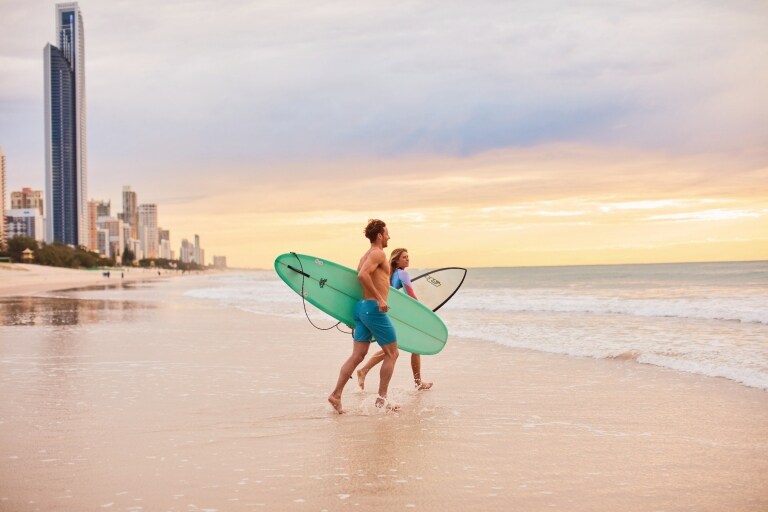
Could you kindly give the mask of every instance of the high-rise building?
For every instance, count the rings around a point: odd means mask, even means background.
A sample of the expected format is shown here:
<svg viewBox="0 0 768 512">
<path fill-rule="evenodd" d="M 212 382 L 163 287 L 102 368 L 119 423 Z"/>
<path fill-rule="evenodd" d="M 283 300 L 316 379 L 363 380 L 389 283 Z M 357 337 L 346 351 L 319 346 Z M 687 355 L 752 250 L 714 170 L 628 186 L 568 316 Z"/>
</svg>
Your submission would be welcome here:
<svg viewBox="0 0 768 512">
<path fill-rule="evenodd" d="M 0 148 L 0 250 L 5 250 L 7 246 L 7 233 L 5 211 L 6 207 L 5 202 L 6 173 L 5 168 L 5 156 L 1 146 Z"/>
<path fill-rule="evenodd" d="M 101 201 L 97 201 L 96 206 L 96 211 L 97 217 L 111 217 L 111 200 L 105 201 Z"/>
<path fill-rule="evenodd" d="M 138 240 L 138 209 L 137 196 L 136 192 L 132 191 L 130 186 L 124 186 L 122 193 L 123 206 L 122 219 L 126 224 L 130 226 L 130 239 Z"/>
<path fill-rule="evenodd" d="M 115 256 L 112 251 L 112 247 L 110 241 L 110 235 L 109 230 L 101 228 L 97 228 L 96 242 L 96 251 L 101 255 L 107 258 L 112 258 Z"/>
<path fill-rule="evenodd" d="M 93 200 L 87 201 L 87 225 L 89 245 L 87 247 L 92 251 L 100 252 L 102 254 L 99 250 L 98 240 L 97 211 L 97 201 Z"/>
<path fill-rule="evenodd" d="M 185 238 L 181 240 L 180 253 L 180 261 L 183 263 L 190 263 L 194 262 L 195 252 L 195 246 L 191 243 Z"/>
<path fill-rule="evenodd" d="M 140 260 L 146 258 L 142 251 L 139 240 L 131 239 L 126 243 L 126 247 L 134 254 L 134 262 L 136 263 Z"/>
<path fill-rule="evenodd" d="M 127 246 L 130 249 L 129 245 L 131 242 L 131 230 L 130 225 L 126 223 L 121 217 L 123 216 L 121 215 L 117 218 L 121 222 L 122 230 L 121 228 L 122 234 L 122 241 L 123 249 L 119 252 L 122 254 Z"/>
<path fill-rule="evenodd" d="M 37 209 L 15 209 L 5 210 L 6 233 L 7 239 L 18 237 L 25 237 L 32 238 L 40 242 L 44 241 L 44 234 L 45 228 L 42 216 Z"/>
<path fill-rule="evenodd" d="M 109 256 L 118 260 L 122 257 L 126 244 L 124 224 L 122 220 L 108 216 L 99 216 L 98 221 L 98 228 L 106 231 L 108 235 L 109 253 L 108 251 Z"/>
<path fill-rule="evenodd" d="M 158 259 L 159 253 L 158 220 L 156 204 L 143 204 L 138 206 L 138 213 L 139 237 L 141 248 L 145 258 L 150 259 Z"/>
<path fill-rule="evenodd" d="M 165 259 L 172 259 L 172 252 L 170 244 L 170 234 L 169 230 L 158 228 L 159 248 L 159 257 Z"/>
<path fill-rule="evenodd" d="M 47 44 L 44 50 L 45 101 L 46 193 L 47 214 L 46 219 L 46 239 L 50 242 L 57 242 L 73 245 L 90 246 L 87 222 L 86 108 L 85 99 L 84 38 L 83 19 L 77 3 L 56 4 L 56 38 L 58 46 Z"/>
<path fill-rule="evenodd" d="M 88 214 L 87 223 L 87 227 L 89 234 L 89 247 L 92 251 L 96 251 L 103 255 L 110 257 L 107 252 L 102 251 L 103 243 L 99 241 L 99 236 L 98 231 L 101 227 L 98 222 L 101 217 L 109 217 L 110 209 L 110 201 L 96 200 L 90 200 L 87 204 L 87 210 Z"/>
<path fill-rule="evenodd" d="M 200 245 L 200 238 L 197 234 L 193 236 L 195 241 L 194 244 L 194 262 L 200 265 L 205 265 L 204 250 Z"/>
<path fill-rule="evenodd" d="M 25 187 L 20 191 L 11 192 L 11 209 L 38 209 L 40 216 L 45 216 L 44 207 L 43 191 L 38 190 L 34 190 Z"/>
</svg>

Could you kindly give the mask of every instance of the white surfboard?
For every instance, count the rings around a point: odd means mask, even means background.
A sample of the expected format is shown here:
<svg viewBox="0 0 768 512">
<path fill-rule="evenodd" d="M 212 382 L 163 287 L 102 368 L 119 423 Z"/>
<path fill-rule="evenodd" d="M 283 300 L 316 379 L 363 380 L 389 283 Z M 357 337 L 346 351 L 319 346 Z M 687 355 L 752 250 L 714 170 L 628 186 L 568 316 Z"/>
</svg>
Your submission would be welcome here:
<svg viewBox="0 0 768 512">
<path fill-rule="evenodd" d="M 466 277 L 467 269 L 456 267 L 448 267 L 426 272 L 411 279 L 415 295 L 419 301 L 434 311 L 436 311 L 446 303 L 458 290 Z"/>
</svg>

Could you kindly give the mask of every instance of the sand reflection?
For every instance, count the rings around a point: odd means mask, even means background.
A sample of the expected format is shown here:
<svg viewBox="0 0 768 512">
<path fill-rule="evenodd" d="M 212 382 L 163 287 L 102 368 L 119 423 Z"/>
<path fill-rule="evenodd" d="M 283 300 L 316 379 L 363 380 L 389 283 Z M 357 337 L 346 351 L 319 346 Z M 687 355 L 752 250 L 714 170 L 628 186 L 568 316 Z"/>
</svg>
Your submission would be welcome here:
<svg viewBox="0 0 768 512">
<path fill-rule="evenodd" d="M 0 326 L 70 326 L 104 322 L 107 316 L 113 320 L 130 320 L 136 310 L 150 308 L 155 306 L 143 303 L 127 301 L 86 300 L 63 298 L 31 297 L 21 297 L 17 298 L 0 299 Z M 108 311 L 110 315 L 103 315 Z"/>
</svg>

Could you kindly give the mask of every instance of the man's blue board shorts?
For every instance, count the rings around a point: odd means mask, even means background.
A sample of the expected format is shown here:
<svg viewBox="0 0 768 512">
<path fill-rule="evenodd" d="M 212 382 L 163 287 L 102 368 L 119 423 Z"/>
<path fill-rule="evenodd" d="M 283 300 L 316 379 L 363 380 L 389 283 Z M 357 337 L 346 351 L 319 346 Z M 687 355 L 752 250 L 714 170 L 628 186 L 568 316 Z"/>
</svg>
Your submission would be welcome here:
<svg viewBox="0 0 768 512">
<path fill-rule="evenodd" d="M 393 325 L 389 317 L 386 313 L 380 311 L 376 300 L 362 300 L 357 302 L 354 308 L 354 323 L 353 340 L 356 342 L 371 342 L 374 337 L 379 345 L 383 346 L 392 343 L 396 341 L 396 333 Z"/>
</svg>

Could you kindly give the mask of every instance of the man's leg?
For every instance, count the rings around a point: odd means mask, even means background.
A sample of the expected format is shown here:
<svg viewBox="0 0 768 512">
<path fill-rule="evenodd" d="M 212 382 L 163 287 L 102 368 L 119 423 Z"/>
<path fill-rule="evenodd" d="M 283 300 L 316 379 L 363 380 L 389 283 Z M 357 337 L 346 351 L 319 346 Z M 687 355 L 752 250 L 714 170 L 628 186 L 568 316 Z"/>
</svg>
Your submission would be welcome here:
<svg viewBox="0 0 768 512">
<path fill-rule="evenodd" d="M 415 385 L 418 390 L 424 390 L 429 389 L 433 386 L 433 382 L 426 382 L 422 381 L 420 371 L 421 366 L 420 363 L 420 354 L 412 354 L 411 359 L 411 363 L 414 379 Z"/>
<path fill-rule="evenodd" d="M 328 398 L 329 402 L 340 415 L 344 413 L 341 401 L 341 397 L 344 387 L 355 369 L 364 359 L 370 347 L 370 342 L 357 342 L 353 341 L 353 350 L 351 355 L 343 364 L 340 370 L 339 377 L 335 388 Z"/>
<path fill-rule="evenodd" d="M 381 362 L 384 358 L 385 352 L 382 350 L 370 357 L 366 363 L 361 369 L 357 371 L 358 384 L 362 390 L 364 388 L 365 378 L 368 372 L 375 366 Z"/>
<path fill-rule="evenodd" d="M 396 340 L 395 342 L 382 346 L 384 357 L 380 373 L 380 377 L 379 396 L 376 401 L 376 405 L 380 407 L 385 404 L 388 391 L 388 386 L 393 374 L 394 368 L 399 352 Z M 399 408 L 399 405 L 395 404 L 391 404 L 388 408 L 395 409 Z"/>
</svg>

